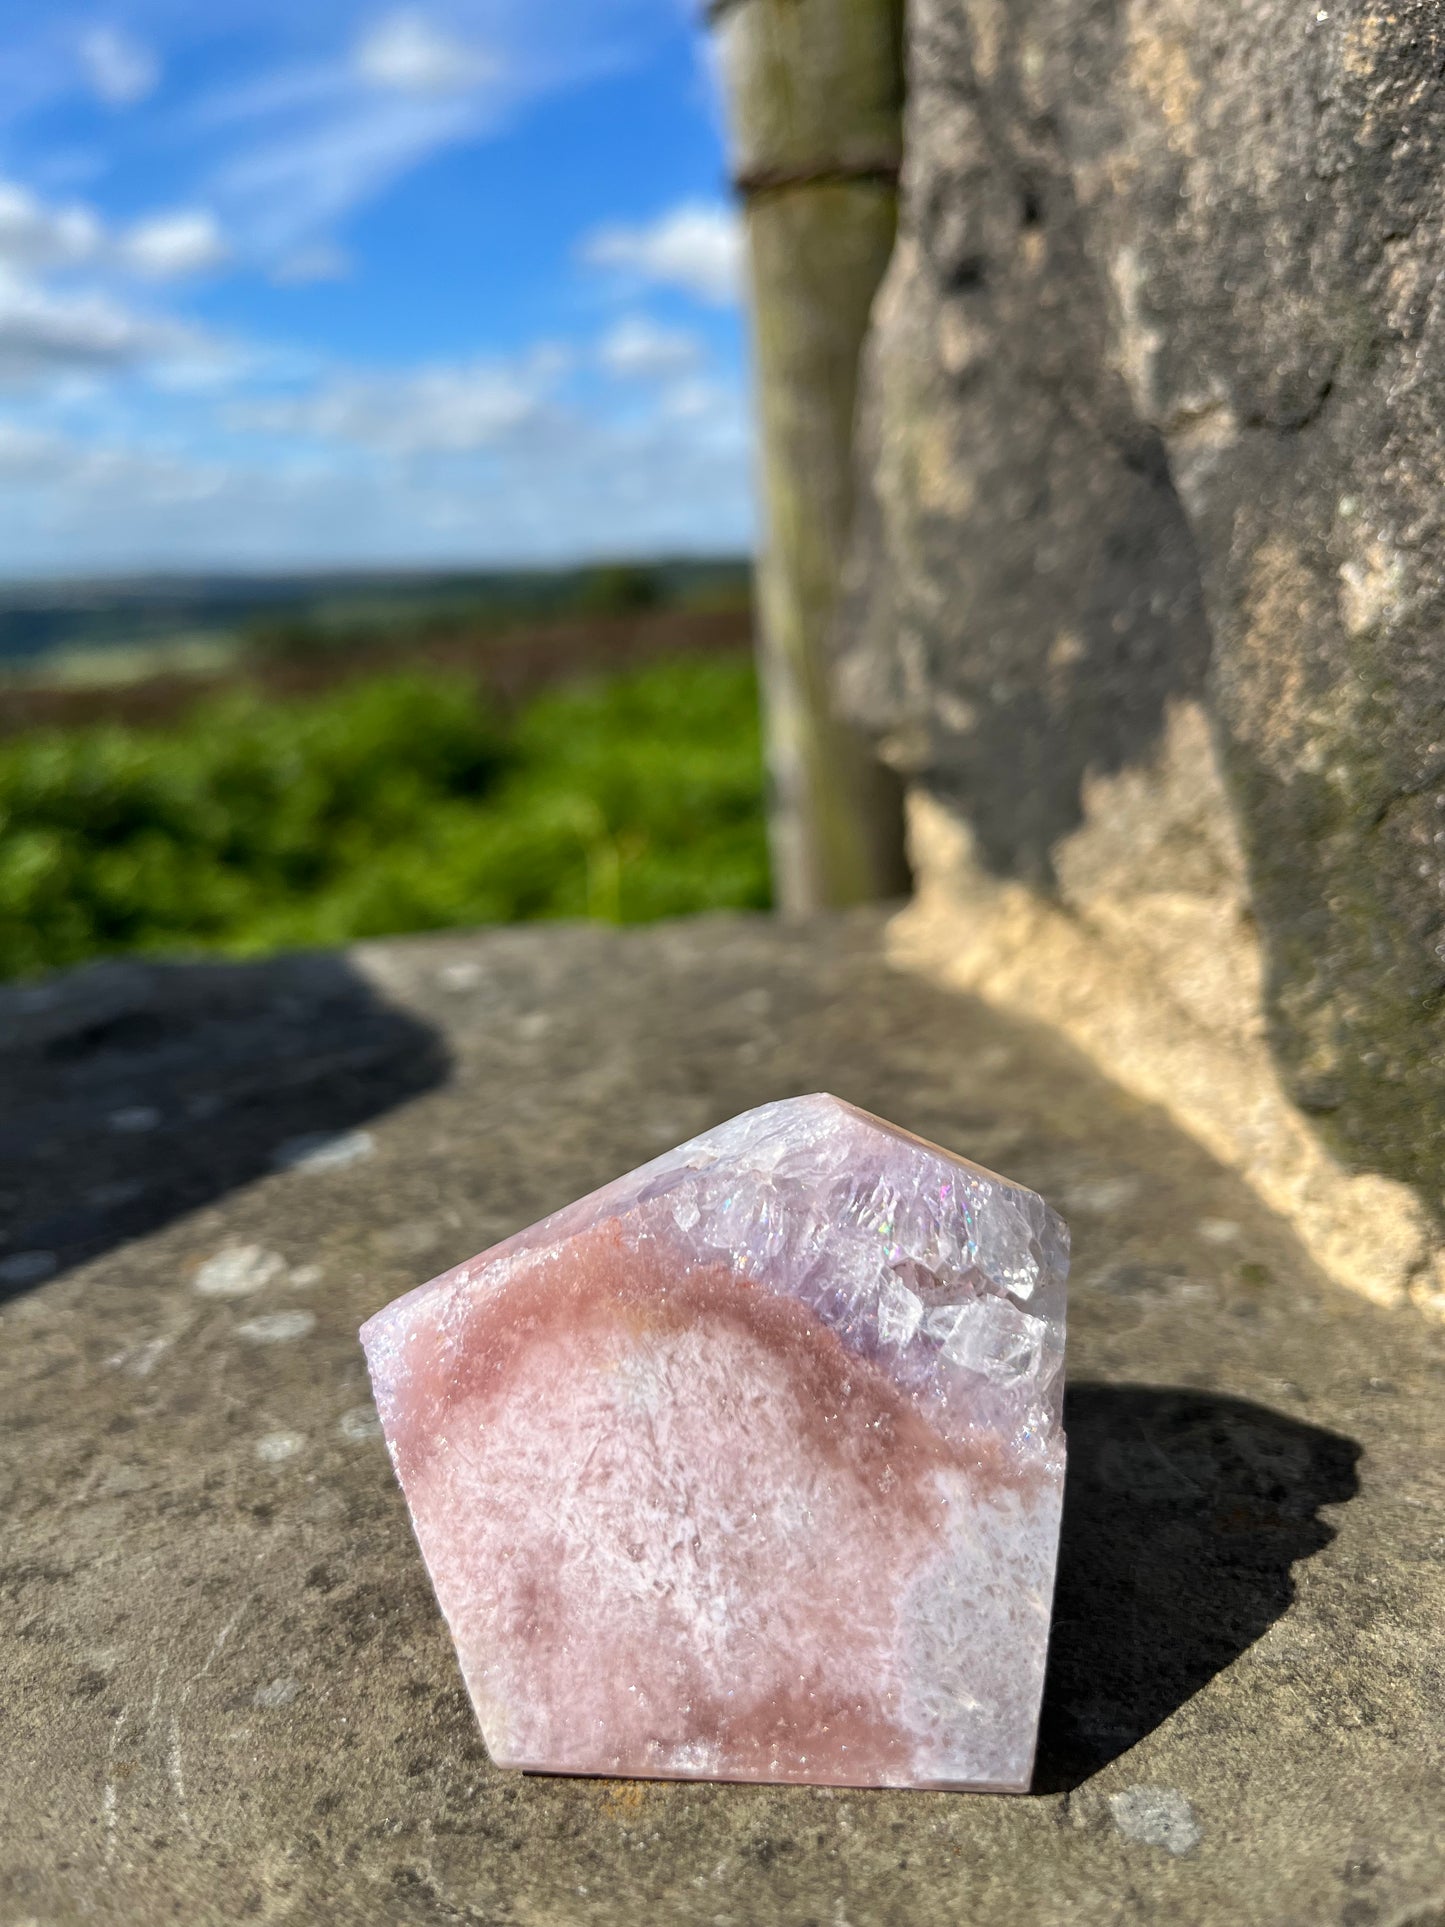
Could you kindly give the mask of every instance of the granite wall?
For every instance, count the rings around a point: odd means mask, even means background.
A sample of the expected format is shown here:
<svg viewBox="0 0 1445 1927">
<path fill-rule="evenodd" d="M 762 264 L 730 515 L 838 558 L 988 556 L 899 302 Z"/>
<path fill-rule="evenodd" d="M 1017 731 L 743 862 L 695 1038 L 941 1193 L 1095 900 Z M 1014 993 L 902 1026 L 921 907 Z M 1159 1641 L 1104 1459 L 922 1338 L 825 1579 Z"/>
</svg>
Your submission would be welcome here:
<svg viewBox="0 0 1445 1927">
<path fill-rule="evenodd" d="M 1445 18 L 1434 5 L 1231 0 L 1212 10 L 1155 0 L 915 0 L 909 27 L 910 84 L 900 238 L 872 323 L 859 434 L 864 489 L 839 652 L 842 687 L 912 787 L 916 861 L 927 900 L 980 909 L 1003 889 L 1098 936 L 1213 1040 L 1226 1084 L 1231 1050 L 1268 1060 L 1241 1103 L 1285 1105 L 1319 1143 L 1311 1185 L 1323 1195 L 1337 1175 L 1374 1174 L 1413 1224 L 1414 1253 L 1395 1281 L 1422 1274 L 1445 1192 L 1445 352 Z M 1229 1137 L 1231 1105 L 1195 1065 L 1207 1136 Z M 1270 1163 L 1257 1132 L 1234 1161 Z M 1166 1065 L 1148 1090 L 1168 1100 L 1176 1076 Z"/>
</svg>

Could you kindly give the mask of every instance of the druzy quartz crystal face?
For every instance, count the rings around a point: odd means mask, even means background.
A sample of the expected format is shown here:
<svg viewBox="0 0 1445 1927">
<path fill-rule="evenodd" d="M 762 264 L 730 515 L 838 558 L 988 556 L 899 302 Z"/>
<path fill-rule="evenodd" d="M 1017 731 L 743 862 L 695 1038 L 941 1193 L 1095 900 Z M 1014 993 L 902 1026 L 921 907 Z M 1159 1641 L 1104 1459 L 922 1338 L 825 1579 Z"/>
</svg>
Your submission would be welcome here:
<svg viewBox="0 0 1445 1927">
<path fill-rule="evenodd" d="M 384 1432 L 490 1753 L 499 1765 L 547 1771 L 876 1785 L 1024 1789 L 1030 1778 L 1046 1653 L 1064 1471 L 1061 1403 L 1068 1232 L 1038 1196 L 829 1096 L 770 1103 L 707 1132 L 391 1304 L 362 1333 Z"/>
</svg>

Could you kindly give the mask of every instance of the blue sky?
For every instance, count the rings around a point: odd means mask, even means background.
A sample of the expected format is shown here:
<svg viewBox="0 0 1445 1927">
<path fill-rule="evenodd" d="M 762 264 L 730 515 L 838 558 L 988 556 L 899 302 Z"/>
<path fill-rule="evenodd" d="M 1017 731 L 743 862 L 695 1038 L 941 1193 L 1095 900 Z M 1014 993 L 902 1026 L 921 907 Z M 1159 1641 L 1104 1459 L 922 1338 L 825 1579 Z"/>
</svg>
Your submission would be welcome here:
<svg viewBox="0 0 1445 1927">
<path fill-rule="evenodd" d="M 751 474 L 736 216 L 726 193 L 722 127 L 704 38 L 689 0 L 439 0 L 395 7 L 326 0 L 140 0 L 115 10 L 0 0 L 0 572 L 6 576 L 151 568 L 534 561 L 623 554 L 738 551 L 751 540 Z"/>
</svg>

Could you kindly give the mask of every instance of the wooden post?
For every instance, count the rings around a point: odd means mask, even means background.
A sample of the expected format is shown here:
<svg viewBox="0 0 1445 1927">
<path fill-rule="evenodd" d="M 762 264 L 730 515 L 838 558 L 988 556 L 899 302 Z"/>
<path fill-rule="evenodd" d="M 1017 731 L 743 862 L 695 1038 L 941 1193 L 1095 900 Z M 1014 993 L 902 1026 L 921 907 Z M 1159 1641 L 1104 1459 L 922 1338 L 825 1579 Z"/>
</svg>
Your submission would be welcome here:
<svg viewBox="0 0 1445 1927">
<path fill-rule="evenodd" d="M 713 12 L 730 106 L 737 187 L 744 200 L 749 247 L 764 533 L 758 566 L 759 652 L 771 788 L 770 829 L 777 905 L 789 916 L 896 894 L 905 887 L 899 784 L 836 712 L 830 689 L 828 651 L 852 506 L 852 444 L 859 355 L 872 300 L 889 257 L 895 232 L 903 86 L 901 0 L 715 0 Z"/>
</svg>

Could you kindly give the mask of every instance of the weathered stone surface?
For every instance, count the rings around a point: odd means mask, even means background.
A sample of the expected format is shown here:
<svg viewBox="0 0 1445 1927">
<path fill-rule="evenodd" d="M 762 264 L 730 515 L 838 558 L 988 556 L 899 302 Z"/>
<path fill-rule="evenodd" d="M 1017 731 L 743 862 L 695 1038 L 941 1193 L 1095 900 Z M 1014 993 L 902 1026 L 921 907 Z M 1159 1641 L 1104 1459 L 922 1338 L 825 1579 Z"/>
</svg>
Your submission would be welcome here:
<svg viewBox="0 0 1445 1927">
<path fill-rule="evenodd" d="M 361 1332 L 383 1430 L 492 1761 L 538 1771 L 833 1785 L 1027 1789 L 1032 1775 L 1063 1494 L 1062 1402 L 1067 1229 L 1038 1195 L 825 1093 L 778 1099 L 713 1127 L 411 1291 L 370 1318 Z"/>
<path fill-rule="evenodd" d="M 1145 0 L 1100 8 L 1083 0 L 920 0 L 912 13 L 901 239 L 876 314 L 864 415 L 865 503 L 846 667 L 852 702 L 922 789 L 965 819 L 982 866 L 1074 896 L 1065 847 L 1090 812 L 1089 782 L 1155 763 L 1172 705 L 1206 703 L 1248 865 L 1251 910 L 1263 941 L 1269 1038 L 1293 1095 L 1349 1160 L 1410 1183 L 1438 1215 L 1445 1182 L 1445 701 L 1445 366 L 1438 285 L 1445 266 L 1445 28 L 1427 0 L 1387 9 L 1364 0 L 1312 9 L 1277 0 L 1221 9 Z M 1140 837 L 1133 885 L 1207 897 L 1230 890 L 1208 827 L 1159 847 Z"/>
<path fill-rule="evenodd" d="M 58 981 L 48 1011 L 53 1109 L 34 1114 L 5 1171 L 7 1229 L 36 1170 L 80 1185 L 149 1182 L 153 1230 L 134 1242 L 92 1226 L 91 1258 L 11 1297 L 0 1330 L 0 1748 L 5 1764 L 0 1921 L 22 1923 L 474 1921 L 492 1927 L 714 1926 L 945 1927 L 1019 1920 L 1042 1926 L 1393 1927 L 1444 1903 L 1439 1626 L 1445 1618 L 1440 1340 L 1412 1312 L 1387 1313 L 1328 1285 L 1249 1190 L 1147 1108 L 1121 1098 L 1064 1047 L 883 966 L 872 919 L 786 930 L 739 918 L 622 934 L 557 927 L 382 945 L 327 966 L 351 987 L 350 1018 L 316 1040 L 267 1014 L 267 986 L 291 991 L 290 965 L 218 976 L 256 1012 L 249 1063 L 219 1077 L 189 1155 L 237 1176 L 193 1199 L 164 1124 L 132 1137 L 95 1129 L 97 1110 L 162 1105 L 183 1057 L 201 1090 L 214 1040 L 200 971 L 172 1028 L 164 972 L 138 967 L 129 1007 L 152 1012 L 150 1058 L 133 1029 L 97 1030 L 89 979 Z M 1034 1797 L 523 1778 L 490 1769 L 375 1424 L 355 1328 L 378 1301 L 714 1122 L 764 1099 L 821 1085 L 1006 1169 L 1061 1205 L 1075 1232 L 1067 1422 L 1071 1462 Z M 289 1098 L 327 1058 L 351 1064 L 400 1024 L 453 1072 L 418 1093 L 406 1055 L 373 1064 L 369 1103 L 328 1118 Z M 279 1143 L 323 1128 L 371 1133 L 371 1157 L 266 1172 Z M 14 1044 L 5 1046 L 0 1093 L 14 1104 Z"/>
</svg>

